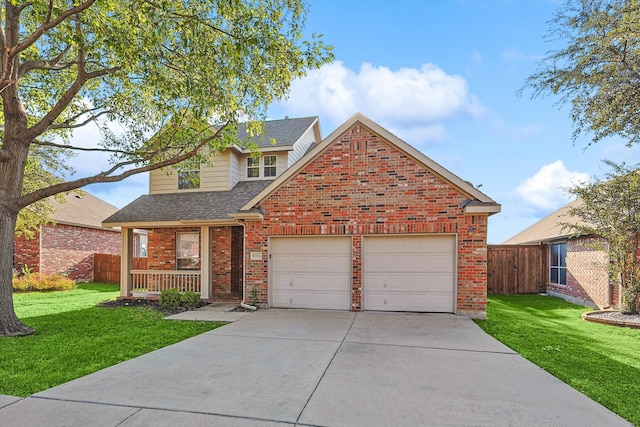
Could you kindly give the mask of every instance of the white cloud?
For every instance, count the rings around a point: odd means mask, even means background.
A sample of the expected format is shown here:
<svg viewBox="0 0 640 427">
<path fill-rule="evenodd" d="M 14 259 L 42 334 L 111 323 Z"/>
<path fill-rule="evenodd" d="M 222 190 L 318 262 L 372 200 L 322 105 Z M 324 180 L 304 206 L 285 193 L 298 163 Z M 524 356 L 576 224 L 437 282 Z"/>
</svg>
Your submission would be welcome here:
<svg viewBox="0 0 640 427">
<path fill-rule="evenodd" d="M 289 98 L 280 104 L 292 115 L 319 115 L 339 124 L 358 111 L 363 113 L 382 125 L 394 124 L 398 128 L 413 130 L 430 138 L 443 138 L 446 134 L 442 127 L 442 122 L 463 116 L 478 116 L 485 110 L 469 91 L 466 80 L 461 76 L 448 74 L 433 64 L 425 64 L 418 68 L 403 68 L 392 70 L 386 67 L 364 63 L 357 72 L 347 68 L 342 62 L 338 61 L 312 71 L 305 77 L 293 82 Z"/>
<path fill-rule="evenodd" d="M 549 212 L 559 208 L 570 201 L 570 198 L 563 189 L 568 187 L 589 181 L 589 174 L 580 172 L 575 172 L 567 170 L 562 161 L 558 160 L 540 168 L 538 172 L 524 181 L 516 188 L 516 192 L 520 199 L 524 201 L 530 207 L 538 211 L 544 211 Z"/>
<path fill-rule="evenodd" d="M 402 128 L 403 127 L 390 126 L 386 126 L 386 129 L 403 140 L 411 143 L 411 145 L 418 149 L 426 148 L 424 147 L 432 142 L 446 140 L 449 136 L 444 126 L 440 124 L 433 124 L 435 125 L 414 126 Z"/>
</svg>

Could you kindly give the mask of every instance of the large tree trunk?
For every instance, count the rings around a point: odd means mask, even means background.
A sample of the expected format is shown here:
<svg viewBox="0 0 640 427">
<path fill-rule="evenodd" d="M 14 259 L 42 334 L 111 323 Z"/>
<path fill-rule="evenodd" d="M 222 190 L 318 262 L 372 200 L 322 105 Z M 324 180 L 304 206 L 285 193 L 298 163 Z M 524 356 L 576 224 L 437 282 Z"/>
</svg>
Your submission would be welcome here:
<svg viewBox="0 0 640 427">
<path fill-rule="evenodd" d="M 1 141 L 0 154 L 0 335 L 9 336 L 19 336 L 34 333 L 34 329 L 22 324 L 16 316 L 13 303 L 12 290 L 13 251 L 15 228 L 18 212 L 23 206 L 16 204 L 22 194 L 24 171 L 31 141 L 25 137 L 28 126 L 27 115 L 18 95 L 17 71 L 18 59 L 9 60 L 6 51 L 2 53 L 2 83 L 3 88 L 1 92 L 4 121 L 4 127 Z M 6 31 L 6 46 L 16 46 L 18 39 L 18 9 L 7 4 L 6 15 L 7 24 Z"/>
<path fill-rule="evenodd" d="M 15 228 L 17 213 L 7 211 L 6 209 L 0 209 L 0 316 L 0 335 L 7 336 L 20 336 L 34 333 L 35 329 L 25 325 L 18 319 L 15 313 L 13 302 L 12 289 L 13 248 Z"/>
</svg>

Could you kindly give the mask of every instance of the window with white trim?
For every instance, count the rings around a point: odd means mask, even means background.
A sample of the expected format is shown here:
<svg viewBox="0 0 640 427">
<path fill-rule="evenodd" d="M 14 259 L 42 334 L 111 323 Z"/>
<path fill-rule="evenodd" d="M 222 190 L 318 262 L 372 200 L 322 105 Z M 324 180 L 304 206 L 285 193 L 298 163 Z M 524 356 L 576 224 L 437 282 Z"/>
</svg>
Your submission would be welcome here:
<svg viewBox="0 0 640 427">
<path fill-rule="evenodd" d="M 196 189 L 200 188 L 200 170 L 182 170 L 178 172 L 178 190 L 192 189 Z"/>
<path fill-rule="evenodd" d="M 260 167 L 260 158 L 248 157 L 247 160 L 247 178 L 257 178 L 259 177 Z"/>
<path fill-rule="evenodd" d="M 276 155 L 270 155 L 268 156 L 264 156 L 263 159 L 264 172 L 263 176 L 266 177 L 275 177 L 276 175 L 276 163 L 277 159 Z"/>
<path fill-rule="evenodd" d="M 200 270 L 200 253 L 199 232 L 176 232 L 176 270 Z"/>
<path fill-rule="evenodd" d="M 550 244 L 550 250 L 549 263 L 550 267 L 549 274 L 549 283 L 566 286 L 567 282 L 566 252 L 566 243 Z"/>
</svg>

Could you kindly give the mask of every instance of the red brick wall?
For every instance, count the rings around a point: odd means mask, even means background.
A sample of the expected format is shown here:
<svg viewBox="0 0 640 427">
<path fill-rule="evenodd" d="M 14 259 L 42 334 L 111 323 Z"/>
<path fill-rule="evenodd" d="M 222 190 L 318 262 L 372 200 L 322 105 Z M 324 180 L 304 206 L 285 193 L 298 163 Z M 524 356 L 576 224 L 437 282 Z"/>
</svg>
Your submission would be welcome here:
<svg viewBox="0 0 640 427">
<path fill-rule="evenodd" d="M 608 256 L 605 252 L 593 248 L 594 238 L 590 237 L 582 237 L 567 241 L 567 286 L 547 283 L 547 291 L 576 299 L 579 303 L 596 305 L 601 308 L 616 304 L 616 300 L 610 297 L 610 286 L 607 269 Z"/>
<path fill-rule="evenodd" d="M 120 254 L 121 246 L 121 239 L 119 231 L 96 229 L 60 224 L 42 226 L 41 238 L 40 272 L 44 274 L 52 274 L 61 273 L 74 280 L 93 280 L 93 253 L 113 254 Z"/>
<path fill-rule="evenodd" d="M 212 272 L 211 272 L 213 287 L 213 295 L 220 294 L 227 294 L 231 292 L 231 262 L 232 256 L 231 252 L 232 242 L 232 231 L 231 227 L 214 227 L 211 232 L 213 240 L 212 255 Z"/>
<path fill-rule="evenodd" d="M 40 239 L 40 234 L 38 231 L 31 240 L 24 237 L 16 237 L 14 240 L 14 267 L 18 272 L 22 272 L 24 266 L 26 266 L 33 272 L 39 272 L 40 264 L 40 255 L 39 251 Z"/>
<path fill-rule="evenodd" d="M 361 248 L 362 236 L 368 234 L 452 233 L 458 235 L 458 311 L 482 317 L 486 310 L 486 249 L 487 215 L 464 215 L 461 205 L 467 197 L 366 128 L 356 124 L 326 151 L 294 176 L 266 200 L 261 206 L 265 211 L 264 222 L 248 223 L 246 229 L 246 291 L 249 296 L 255 286 L 260 303 L 268 302 L 268 263 L 267 242 L 269 236 L 303 235 L 353 235 L 353 273 L 352 310 L 361 310 Z M 262 260 L 250 260 L 249 252 L 263 251 Z"/>
<path fill-rule="evenodd" d="M 213 299 L 241 298 L 242 262 L 242 227 L 234 227 L 225 226 L 211 228 L 211 261 L 201 259 L 201 263 L 211 262 L 211 287 Z M 148 270 L 176 270 L 176 232 L 200 232 L 200 228 L 189 227 L 177 228 L 156 228 L 148 231 Z"/>
<path fill-rule="evenodd" d="M 176 232 L 200 232 L 200 227 L 191 227 L 181 228 L 177 227 L 175 228 L 157 228 L 148 230 L 148 270 L 176 270 Z"/>
</svg>

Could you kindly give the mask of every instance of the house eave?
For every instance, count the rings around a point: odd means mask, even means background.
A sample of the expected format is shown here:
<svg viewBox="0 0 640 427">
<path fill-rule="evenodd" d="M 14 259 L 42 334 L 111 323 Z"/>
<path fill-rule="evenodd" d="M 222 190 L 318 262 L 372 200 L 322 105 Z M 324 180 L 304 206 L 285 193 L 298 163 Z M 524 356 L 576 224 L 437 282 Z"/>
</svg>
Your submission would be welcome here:
<svg viewBox="0 0 640 427">
<path fill-rule="evenodd" d="M 111 232 L 117 232 L 117 230 L 112 230 L 111 227 L 100 226 L 84 224 L 65 221 L 53 221 L 52 223 L 44 224 L 45 225 L 57 225 L 57 224 L 77 227 L 97 230 L 101 230 Z"/>
<path fill-rule="evenodd" d="M 250 212 L 246 213 L 240 212 L 242 213 L 238 213 L 230 214 L 231 217 L 236 220 L 255 221 L 261 221 L 264 219 L 264 215 L 262 213 L 254 212 Z"/>
<path fill-rule="evenodd" d="M 272 152 L 293 151 L 294 149 L 293 145 L 288 145 L 284 146 L 278 146 L 262 147 L 258 148 L 259 153 Z M 252 154 L 255 150 L 240 147 L 236 145 L 232 147 L 240 153 L 245 154 Z"/>
<path fill-rule="evenodd" d="M 232 219 L 216 219 L 214 220 L 184 220 L 166 221 L 144 222 L 129 222 L 107 223 L 103 223 L 103 227 L 109 227 L 114 228 L 118 227 L 123 228 L 137 228 L 141 229 L 156 228 L 161 228 L 176 227 L 208 225 L 213 226 L 219 226 L 236 225 L 236 221 Z"/>
<path fill-rule="evenodd" d="M 469 205 L 464 207 L 464 214 L 473 214 L 486 213 L 492 215 L 501 212 L 501 205 L 498 204 L 494 205 Z"/>
</svg>

